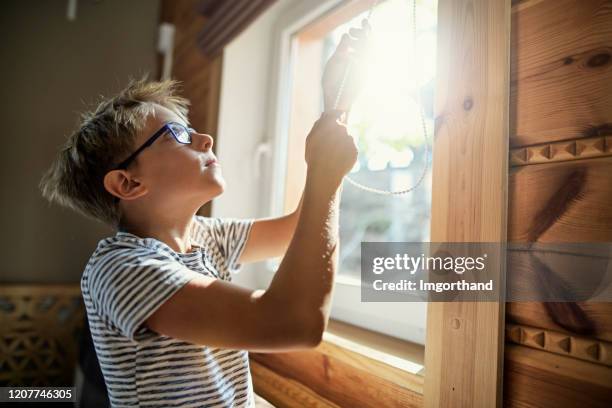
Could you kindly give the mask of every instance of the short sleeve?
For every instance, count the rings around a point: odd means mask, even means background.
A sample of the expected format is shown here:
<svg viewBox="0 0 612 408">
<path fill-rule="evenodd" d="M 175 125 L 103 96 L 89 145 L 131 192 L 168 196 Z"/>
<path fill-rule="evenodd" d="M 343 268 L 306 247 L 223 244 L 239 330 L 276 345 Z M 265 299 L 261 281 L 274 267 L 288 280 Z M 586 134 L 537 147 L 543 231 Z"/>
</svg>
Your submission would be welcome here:
<svg viewBox="0 0 612 408">
<path fill-rule="evenodd" d="M 224 268 L 227 272 L 238 272 L 242 266 L 238 260 L 245 248 L 255 219 L 219 218 L 212 218 L 196 216 L 196 220 L 199 225 L 200 238 L 202 238 L 207 245 L 211 245 L 218 250 L 218 254 L 223 258 Z"/>
<path fill-rule="evenodd" d="M 147 248 L 137 249 L 112 251 L 90 275 L 90 291 L 93 302 L 100 315 L 110 321 L 120 332 L 124 336 L 132 340 L 139 327 L 167 300 L 181 288 L 198 274 L 171 258 Z"/>
</svg>

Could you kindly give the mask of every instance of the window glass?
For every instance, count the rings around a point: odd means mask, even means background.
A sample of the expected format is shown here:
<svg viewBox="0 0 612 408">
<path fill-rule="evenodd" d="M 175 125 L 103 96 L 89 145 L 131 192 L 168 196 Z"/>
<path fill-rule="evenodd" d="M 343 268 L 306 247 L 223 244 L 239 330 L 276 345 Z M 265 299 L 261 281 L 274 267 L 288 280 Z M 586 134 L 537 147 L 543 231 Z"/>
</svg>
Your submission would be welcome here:
<svg viewBox="0 0 612 408">
<path fill-rule="evenodd" d="M 377 7 L 370 19 L 372 31 L 365 69 L 363 91 L 354 104 L 348 122 L 349 131 L 358 141 L 360 156 L 349 176 L 359 183 L 379 189 L 397 191 L 412 187 L 421 176 L 427 160 L 431 163 L 431 145 L 433 137 L 433 100 L 435 80 L 436 32 L 436 2 L 417 2 L 417 50 L 413 48 L 412 2 L 405 0 L 388 0 Z M 345 181 L 342 195 L 340 217 L 340 235 L 342 244 L 340 251 L 340 273 L 355 278 L 360 277 L 360 242 L 365 241 L 428 241 L 430 237 L 431 169 L 430 165 L 422 183 L 416 190 L 404 195 L 379 195 L 361 190 Z M 324 65 L 335 49 L 342 35 L 351 27 L 358 27 L 368 12 L 364 12 L 351 20 L 332 29 L 323 38 L 323 56 L 321 60 Z M 417 91 L 420 92 L 422 110 L 430 148 L 427 154 Z"/>
</svg>

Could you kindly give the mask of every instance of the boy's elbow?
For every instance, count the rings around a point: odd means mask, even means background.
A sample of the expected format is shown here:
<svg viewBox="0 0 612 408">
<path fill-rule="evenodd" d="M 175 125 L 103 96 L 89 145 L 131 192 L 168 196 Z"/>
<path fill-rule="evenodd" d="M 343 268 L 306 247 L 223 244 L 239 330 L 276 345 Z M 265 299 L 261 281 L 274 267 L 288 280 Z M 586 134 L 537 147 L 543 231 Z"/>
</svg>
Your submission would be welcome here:
<svg viewBox="0 0 612 408">
<path fill-rule="evenodd" d="M 323 331 L 319 331 L 313 334 L 314 335 L 309 336 L 307 346 L 309 348 L 314 348 L 318 347 L 321 343 L 323 339 Z"/>
<path fill-rule="evenodd" d="M 275 305 L 271 303 L 267 307 L 272 313 L 278 335 L 284 339 L 277 339 L 294 349 L 314 348 L 318 346 L 322 341 L 325 328 L 325 322 L 322 313 L 311 308 L 300 305 L 290 305 L 289 302 L 273 302 Z"/>
<path fill-rule="evenodd" d="M 301 335 L 303 344 L 305 348 L 315 348 L 320 345 L 323 339 L 323 334 L 325 330 L 325 323 L 323 317 L 317 313 L 313 313 L 311 312 L 307 318 L 302 320 L 302 322 L 306 322 L 301 325 Z"/>
</svg>

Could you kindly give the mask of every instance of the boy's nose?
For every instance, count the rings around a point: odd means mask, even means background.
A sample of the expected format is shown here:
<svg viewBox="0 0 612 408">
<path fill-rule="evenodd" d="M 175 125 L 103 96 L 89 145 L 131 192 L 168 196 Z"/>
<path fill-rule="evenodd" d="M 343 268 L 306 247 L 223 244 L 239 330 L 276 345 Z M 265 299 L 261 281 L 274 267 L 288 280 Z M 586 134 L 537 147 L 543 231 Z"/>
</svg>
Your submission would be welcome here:
<svg viewBox="0 0 612 408">
<path fill-rule="evenodd" d="M 214 142 L 213 137 L 207 134 L 198 133 L 194 133 L 193 135 L 192 133 L 192 144 L 198 149 L 204 151 L 208 151 L 208 150 L 212 149 Z"/>
</svg>

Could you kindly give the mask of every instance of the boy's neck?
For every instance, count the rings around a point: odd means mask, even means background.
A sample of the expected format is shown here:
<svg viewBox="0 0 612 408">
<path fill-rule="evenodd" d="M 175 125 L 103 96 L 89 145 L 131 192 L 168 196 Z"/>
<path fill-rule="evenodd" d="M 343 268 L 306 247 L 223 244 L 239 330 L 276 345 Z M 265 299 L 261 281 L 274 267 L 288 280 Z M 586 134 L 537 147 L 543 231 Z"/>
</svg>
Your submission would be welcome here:
<svg viewBox="0 0 612 408">
<path fill-rule="evenodd" d="M 155 223 L 145 222 L 135 222 L 136 220 L 122 223 L 120 230 L 130 233 L 142 238 L 154 238 L 166 244 L 177 253 L 187 253 L 192 251 L 191 234 L 195 213 L 185 215 L 177 219 L 172 219 L 161 217 L 151 217 L 147 219 L 155 219 Z"/>
</svg>

